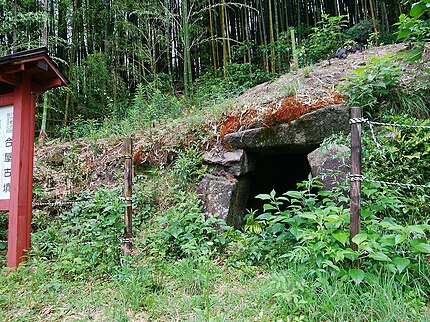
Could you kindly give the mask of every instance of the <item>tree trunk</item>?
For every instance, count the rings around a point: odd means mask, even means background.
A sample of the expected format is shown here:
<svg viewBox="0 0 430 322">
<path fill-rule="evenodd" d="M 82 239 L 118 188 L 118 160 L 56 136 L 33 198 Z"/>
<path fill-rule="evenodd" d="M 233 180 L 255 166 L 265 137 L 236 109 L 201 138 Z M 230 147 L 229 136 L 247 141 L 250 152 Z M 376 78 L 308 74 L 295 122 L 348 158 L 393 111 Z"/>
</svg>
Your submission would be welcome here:
<svg viewBox="0 0 430 322">
<path fill-rule="evenodd" d="M 209 9 L 209 21 L 210 27 L 209 25 L 210 30 L 211 40 L 211 47 L 213 64 L 214 70 L 214 72 L 216 75 L 217 65 L 216 53 L 214 35 L 213 24 L 212 11 L 212 7 L 211 0 L 208 0 L 209 6 L 208 11 Z"/>
</svg>

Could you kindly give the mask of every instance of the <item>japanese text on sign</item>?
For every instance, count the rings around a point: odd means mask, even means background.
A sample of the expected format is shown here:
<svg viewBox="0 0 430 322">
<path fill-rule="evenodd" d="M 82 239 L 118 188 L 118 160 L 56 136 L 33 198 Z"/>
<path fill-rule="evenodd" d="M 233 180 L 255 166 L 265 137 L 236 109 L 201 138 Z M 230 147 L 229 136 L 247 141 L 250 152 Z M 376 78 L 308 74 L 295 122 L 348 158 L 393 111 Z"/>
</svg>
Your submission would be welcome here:
<svg viewBox="0 0 430 322">
<path fill-rule="evenodd" d="M 0 108 L 0 199 L 10 199 L 10 188 L 12 152 L 12 140 L 13 118 L 13 106 L 5 106 Z"/>
</svg>

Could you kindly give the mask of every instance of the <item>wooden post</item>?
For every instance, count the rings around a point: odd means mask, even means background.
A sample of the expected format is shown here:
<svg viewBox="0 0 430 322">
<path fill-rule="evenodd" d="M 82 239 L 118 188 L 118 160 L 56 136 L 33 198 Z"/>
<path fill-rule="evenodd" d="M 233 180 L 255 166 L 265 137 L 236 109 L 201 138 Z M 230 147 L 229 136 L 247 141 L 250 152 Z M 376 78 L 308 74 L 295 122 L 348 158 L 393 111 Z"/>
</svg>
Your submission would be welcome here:
<svg viewBox="0 0 430 322">
<path fill-rule="evenodd" d="M 351 171 L 350 194 L 350 248 L 357 251 L 358 247 L 352 240 L 354 236 L 360 233 L 360 218 L 361 180 L 360 178 L 361 174 L 361 122 L 351 122 Z M 353 107 L 351 110 L 351 119 L 361 119 L 361 108 L 357 107 Z"/>
<path fill-rule="evenodd" d="M 67 85 L 68 81 L 59 71 L 57 67 L 48 56 L 46 47 L 21 52 L 6 56 L 0 58 L 0 107 L 13 109 L 13 113 L 7 113 L 4 120 L 8 125 L 1 131 L 8 135 L 0 142 L 3 148 L 10 148 L 12 152 L 6 152 L 1 156 L 3 171 L 0 178 L 2 193 L 0 203 L 0 209 L 9 211 L 8 234 L 8 267 L 17 267 L 21 261 L 26 259 L 31 242 L 32 188 L 34 141 L 35 111 L 36 93 L 42 94 L 52 88 Z M 13 124 L 12 129 L 7 130 L 10 124 Z"/>
<path fill-rule="evenodd" d="M 20 83 L 18 83 L 15 90 L 14 99 L 13 132 L 12 141 L 13 141 L 12 152 L 11 179 L 11 190 L 9 208 L 8 239 L 8 267 L 17 267 L 20 262 L 26 258 L 27 252 L 30 248 L 31 213 L 32 211 L 32 180 L 33 160 L 35 97 L 31 92 L 31 80 L 29 75 L 25 75 Z"/>
<path fill-rule="evenodd" d="M 125 138 L 124 141 L 124 149 L 123 147 L 125 161 L 124 180 L 124 196 L 125 202 L 129 205 L 125 207 L 124 221 L 125 225 L 124 240 L 124 255 L 127 255 L 131 253 L 131 249 L 132 241 L 131 243 L 132 233 L 132 184 L 133 170 L 132 147 L 132 138 Z"/>
</svg>

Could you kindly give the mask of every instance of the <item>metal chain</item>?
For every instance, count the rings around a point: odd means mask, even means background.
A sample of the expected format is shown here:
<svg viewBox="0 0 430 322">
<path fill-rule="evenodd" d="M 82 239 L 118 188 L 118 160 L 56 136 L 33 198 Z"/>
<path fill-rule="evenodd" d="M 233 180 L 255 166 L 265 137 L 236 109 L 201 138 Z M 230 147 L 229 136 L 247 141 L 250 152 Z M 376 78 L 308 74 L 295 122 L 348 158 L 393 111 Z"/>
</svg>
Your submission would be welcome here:
<svg viewBox="0 0 430 322">
<path fill-rule="evenodd" d="M 56 246 L 69 245 L 68 243 L 48 242 L 32 242 L 32 245 L 52 246 Z M 92 241 L 80 242 L 75 245 L 83 246 L 85 245 L 90 246 L 94 246 L 99 244 L 105 241 L 101 240 L 97 241 Z M 117 240 L 121 242 L 119 243 L 132 243 L 132 239 L 131 238 L 128 238 L 124 239 L 119 239 Z M 0 243 L 8 243 L 8 241 L 6 240 L 0 240 Z"/>
<path fill-rule="evenodd" d="M 69 245 L 66 243 L 48 242 L 47 242 L 33 242 L 32 245 L 52 246 L 54 246 Z M 77 245 L 81 246 L 85 245 L 94 246 L 98 244 L 97 242 L 93 241 L 89 241 L 85 242 L 80 242 L 75 245 Z"/>
<path fill-rule="evenodd" d="M 63 201 L 45 202 L 33 202 L 32 205 L 35 206 L 60 206 L 65 205 L 84 204 L 89 204 L 94 202 L 94 200 L 81 200 L 77 201 Z"/>
</svg>

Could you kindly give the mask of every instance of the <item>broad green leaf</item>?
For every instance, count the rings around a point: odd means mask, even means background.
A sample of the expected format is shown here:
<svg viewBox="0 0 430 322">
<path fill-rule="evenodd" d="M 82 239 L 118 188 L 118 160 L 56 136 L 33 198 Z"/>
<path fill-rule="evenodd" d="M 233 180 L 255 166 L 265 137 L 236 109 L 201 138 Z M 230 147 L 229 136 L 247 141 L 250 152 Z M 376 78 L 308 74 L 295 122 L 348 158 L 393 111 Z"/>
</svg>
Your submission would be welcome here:
<svg viewBox="0 0 430 322">
<path fill-rule="evenodd" d="M 276 217 L 277 216 L 272 215 L 274 214 L 268 213 L 264 213 L 255 218 L 258 220 L 270 220 Z"/>
<path fill-rule="evenodd" d="M 420 252 L 425 253 L 430 253 L 430 245 L 426 243 L 425 243 L 423 239 L 415 239 L 417 240 L 412 240 L 410 243 L 413 248 Z"/>
<path fill-rule="evenodd" d="M 352 238 L 352 241 L 359 246 L 362 243 L 367 240 L 368 236 L 366 233 L 361 233 L 359 234 L 358 234 Z"/>
<path fill-rule="evenodd" d="M 301 193 L 297 191 L 289 191 L 283 194 L 297 199 L 301 199 L 302 197 L 302 193 Z"/>
<path fill-rule="evenodd" d="M 272 197 L 268 194 L 260 194 L 255 197 L 257 199 L 266 200 L 270 200 L 271 198 Z"/>
<path fill-rule="evenodd" d="M 303 214 L 298 214 L 299 217 L 307 219 L 316 220 L 316 215 L 315 215 L 311 213 L 301 213 Z"/>
<path fill-rule="evenodd" d="M 178 228 L 174 227 L 170 230 L 170 233 L 175 239 L 178 238 L 179 235 L 183 232 L 182 228 Z"/>
<path fill-rule="evenodd" d="M 365 274 L 363 270 L 359 269 L 350 269 L 349 271 L 349 275 L 350 277 L 356 284 L 360 284 L 363 280 L 365 276 Z"/>
<path fill-rule="evenodd" d="M 301 231 L 297 226 L 292 226 L 289 231 L 290 231 L 291 234 L 297 239 L 299 238 L 302 233 L 302 229 Z"/>
<path fill-rule="evenodd" d="M 337 240 L 344 245 L 348 242 L 349 238 L 349 234 L 347 233 L 343 233 L 344 232 L 340 233 L 333 233 L 332 236 Z"/>
<path fill-rule="evenodd" d="M 407 61 L 411 63 L 416 62 L 420 59 L 422 58 L 423 54 L 423 50 L 418 48 L 417 49 L 413 49 L 409 51 L 407 56 L 406 57 Z M 403 32 L 402 35 L 404 35 L 408 36 L 409 34 L 409 32 Z"/>
<path fill-rule="evenodd" d="M 397 245 L 403 242 L 407 239 L 407 235 L 403 234 L 399 234 L 401 235 L 396 235 L 395 238 L 395 244 Z"/>
<path fill-rule="evenodd" d="M 271 204 L 264 204 L 263 206 L 263 210 L 265 211 L 270 210 L 277 210 L 277 208 Z"/>
<path fill-rule="evenodd" d="M 281 232 L 285 230 L 285 225 L 280 223 L 277 223 L 271 227 L 273 233 L 277 233 Z"/>
<path fill-rule="evenodd" d="M 384 235 L 386 236 L 382 236 L 381 241 L 384 246 L 396 246 L 395 235 Z"/>
<path fill-rule="evenodd" d="M 399 273 L 402 273 L 406 267 L 407 268 L 410 264 L 410 260 L 405 258 L 397 257 L 393 259 L 393 262 L 397 269 Z"/>
<path fill-rule="evenodd" d="M 426 234 L 425 233 L 425 232 L 421 226 L 419 225 L 411 225 L 406 227 L 406 231 L 407 231 L 415 233 L 422 235 Z"/>
<path fill-rule="evenodd" d="M 369 257 L 378 261 L 386 261 L 391 262 L 391 259 L 385 254 L 381 252 L 377 252 L 375 253 L 371 253 L 370 252 Z"/>
<path fill-rule="evenodd" d="M 322 190 L 318 192 L 318 195 L 323 196 L 329 196 L 333 195 L 333 192 L 326 190 Z"/>
<path fill-rule="evenodd" d="M 421 2 L 420 2 L 413 4 L 413 5 L 410 11 L 410 16 L 414 18 L 418 18 L 422 16 L 426 11 L 426 9 L 427 9 L 425 4 Z"/>
</svg>

